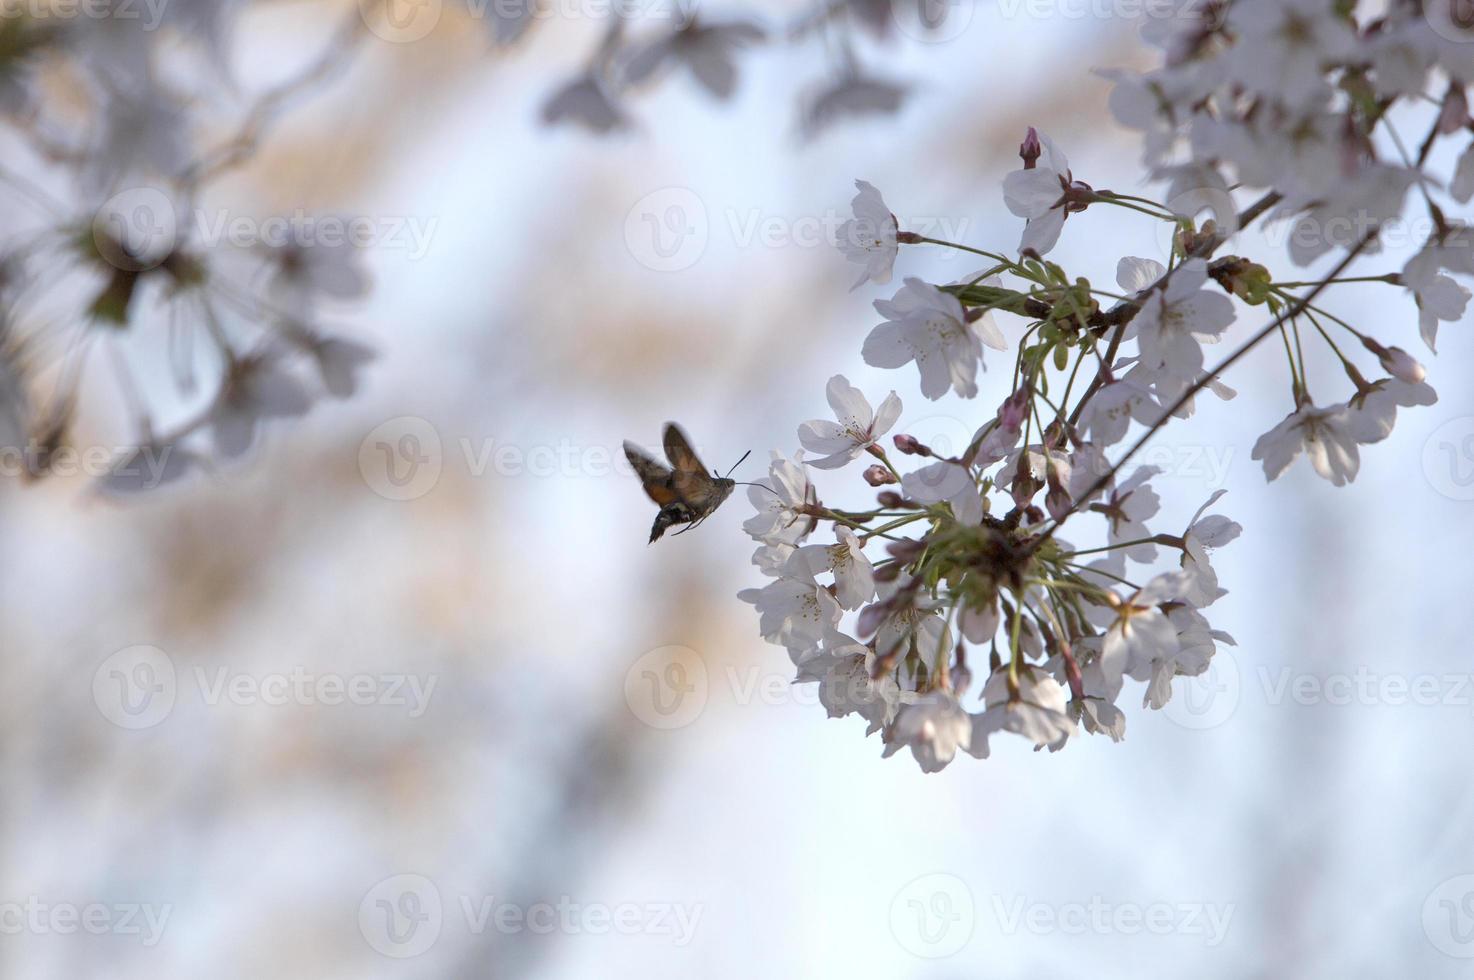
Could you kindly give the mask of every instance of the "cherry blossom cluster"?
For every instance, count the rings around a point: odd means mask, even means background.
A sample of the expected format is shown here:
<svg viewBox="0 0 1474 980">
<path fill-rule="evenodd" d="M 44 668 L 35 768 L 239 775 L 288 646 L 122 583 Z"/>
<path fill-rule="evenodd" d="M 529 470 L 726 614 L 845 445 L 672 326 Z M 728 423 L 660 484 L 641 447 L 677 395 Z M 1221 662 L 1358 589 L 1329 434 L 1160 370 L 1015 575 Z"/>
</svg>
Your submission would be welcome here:
<svg viewBox="0 0 1474 980">
<path fill-rule="evenodd" d="M 0 133 L 13 168 L 0 168 L 10 219 L 0 251 L 0 444 L 9 472 L 33 480 L 71 469 L 61 463 L 84 440 L 106 440 L 114 459 L 94 475 L 100 493 L 127 493 L 156 487 L 249 451 L 265 421 L 302 416 L 321 398 L 348 397 L 372 351 L 322 324 L 326 304 L 357 299 L 369 290 L 359 245 L 350 234 L 301 237 L 290 230 L 321 215 L 249 217 L 254 226 L 287 229 L 281 235 L 198 240 L 206 193 L 224 176 L 248 161 L 286 103 L 329 75 L 363 35 L 356 9 L 313 64 L 241 107 L 226 104 L 241 97 L 225 68 L 238 3 L 205 1 L 190 4 L 96 4 L 82 17 L 11 11 L 0 23 Z M 109 434 L 77 436 L 78 420 L 91 404 L 90 417 L 119 416 L 102 406 L 121 403 L 124 415 Z M 210 202 L 227 221 L 235 217 L 224 198 Z M 348 220 L 328 218 L 324 226 L 344 230 Z"/>
<path fill-rule="evenodd" d="M 1144 708 L 1163 708 L 1177 676 L 1201 674 L 1229 635 L 1210 625 L 1207 612 L 1224 594 L 1210 556 L 1242 530 L 1208 498 L 1184 527 L 1161 527 L 1156 466 L 1131 466 L 1138 452 L 1162 426 L 1192 418 L 1198 396 L 1236 397 L 1220 376 L 1261 344 L 1286 359 L 1288 415 L 1270 411 L 1252 454 L 1272 481 L 1303 455 L 1316 473 L 1338 487 L 1357 476 L 1360 447 L 1386 439 L 1401 408 L 1432 404 L 1437 398 L 1414 356 L 1325 310 L 1324 291 L 1403 287 L 1413 295 L 1406 326 L 1433 348 L 1438 323 L 1462 316 L 1474 267 L 1470 233 L 1439 201 L 1465 202 L 1474 191 L 1464 79 L 1474 76 L 1474 51 L 1443 38 L 1428 10 L 1398 5 L 1368 23 L 1330 0 L 1241 0 L 1194 6 L 1149 37 L 1164 53 L 1164 67 L 1140 76 L 1114 72 L 1113 109 L 1121 121 L 1144 132 L 1149 175 L 1166 185 L 1168 201 L 1096 188 L 1078 176 L 1053 140 L 1030 128 L 1018 151 L 1023 164 L 1003 180 L 1003 204 L 1025 222 L 1017 249 L 992 251 L 903 231 L 877 189 L 862 180 L 837 245 L 861 270 L 856 286 L 889 283 L 901 246 L 945 246 L 986 259 L 988 266 L 954 283 L 936 284 L 912 277 L 874 307 L 879 317 L 859 352 L 872 368 L 917 370 L 923 397 L 975 399 L 997 406 L 955 456 L 906 434 L 894 391 L 876 405 L 841 375 L 825 391 L 835 417 L 800 425 L 797 453 L 774 452 L 768 478 L 748 491 L 756 515 L 744 524 L 767 584 L 738 594 L 757 609 L 763 638 L 788 650 L 799 683 L 814 683 L 830 716 L 860 715 L 888 756 L 908 748 L 924 772 L 940 771 L 961 752 L 986 759 L 995 733 L 1011 733 L 1054 752 L 1082 733 L 1124 737 L 1123 690 L 1138 681 Z M 1161 222 L 1172 234 L 1171 262 L 1123 256 L 1107 289 L 1047 258 L 1077 213 L 1106 206 L 1128 220 Z M 1331 266 L 1307 281 L 1280 281 L 1259 260 L 1220 251 L 1254 223 L 1290 228 L 1290 259 Z M 1421 212 L 1428 233 L 1403 268 L 1347 274 L 1354 261 L 1376 262 L 1380 229 Z M 857 508 L 822 501 L 812 472 L 857 465 L 874 503 Z M 1306 348 L 1320 344 L 1335 365 L 1342 401 L 1313 400 Z M 1462 139 L 1452 176 L 1431 172 L 1432 147 L 1444 136 Z M 1256 306 L 1262 321 L 1223 357 L 1208 356 Z M 1416 152 L 1406 152 L 1395 128 L 1414 123 L 1426 133 Z"/>
</svg>

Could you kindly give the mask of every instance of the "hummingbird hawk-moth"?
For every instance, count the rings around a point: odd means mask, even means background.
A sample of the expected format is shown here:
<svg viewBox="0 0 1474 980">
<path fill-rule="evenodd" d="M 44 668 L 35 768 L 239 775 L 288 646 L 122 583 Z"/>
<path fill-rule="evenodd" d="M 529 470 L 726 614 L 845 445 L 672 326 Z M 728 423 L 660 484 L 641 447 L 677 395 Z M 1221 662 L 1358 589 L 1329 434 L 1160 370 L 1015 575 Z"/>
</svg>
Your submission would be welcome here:
<svg viewBox="0 0 1474 980">
<path fill-rule="evenodd" d="M 693 528 L 709 517 L 732 492 L 738 481 L 720 475 L 714 469 L 709 476 L 683 431 L 674 423 L 668 423 L 664 429 L 663 447 L 670 466 L 666 466 L 629 441 L 623 443 L 626 456 L 637 474 L 647 495 L 660 507 L 653 524 L 649 541 L 653 543 L 673 524 L 687 524 L 677 535 Z"/>
</svg>

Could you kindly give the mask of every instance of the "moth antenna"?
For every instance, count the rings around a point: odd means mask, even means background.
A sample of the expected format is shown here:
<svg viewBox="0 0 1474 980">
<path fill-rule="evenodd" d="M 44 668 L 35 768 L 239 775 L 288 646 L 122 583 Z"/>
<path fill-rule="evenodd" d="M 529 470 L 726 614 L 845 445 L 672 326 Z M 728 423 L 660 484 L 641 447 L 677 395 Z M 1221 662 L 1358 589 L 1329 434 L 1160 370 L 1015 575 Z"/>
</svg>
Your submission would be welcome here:
<svg viewBox="0 0 1474 980">
<path fill-rule="evenodd" d="M 728 471 L 727 477 L 730 477 L 730 474 L 751 454 L 751 450 L 748 450 Z"/>
<path fill-rule="evenodd" d="M 770 487 L 762 484 L 738 481 L 734 481 L 735 485 L 758 487 L 766 490 L 776 496 L 780 495 Z"/>
</svg>

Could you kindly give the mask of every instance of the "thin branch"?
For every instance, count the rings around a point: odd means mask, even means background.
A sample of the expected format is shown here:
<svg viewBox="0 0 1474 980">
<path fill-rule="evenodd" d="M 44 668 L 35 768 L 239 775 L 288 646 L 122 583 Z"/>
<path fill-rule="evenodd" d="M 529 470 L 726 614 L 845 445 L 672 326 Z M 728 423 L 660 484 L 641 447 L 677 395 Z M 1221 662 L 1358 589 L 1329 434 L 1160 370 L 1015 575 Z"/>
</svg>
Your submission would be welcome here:
<svg viewBox="0 0 1474 980">
<path fill-rule="evenodd" d="M 1051 537 L 1069 516 L 1077 512 L 1083 503 L 1091 499 L 1111 482 L 1123 466 L 1139 452 L 1158 430 L 1195 396 L 1216 378 L 1289 320 L 1299 315 L 1307 308 L 1311 301 L 1347 268 L 1376 236 L 1376 228 L 1369 232 L 1348 252 L 1331 272 L 1308 293 L 1296 299 L 1294 304 L 1261 329 L 1211 370 L 1207 371 L 1196 381 L 1170 406 L 1164 409 L 1161 417 L 1150 426 L 1115 464 L 1089 487 L 1038 541 L 1042 542 Z"/>
</svg>

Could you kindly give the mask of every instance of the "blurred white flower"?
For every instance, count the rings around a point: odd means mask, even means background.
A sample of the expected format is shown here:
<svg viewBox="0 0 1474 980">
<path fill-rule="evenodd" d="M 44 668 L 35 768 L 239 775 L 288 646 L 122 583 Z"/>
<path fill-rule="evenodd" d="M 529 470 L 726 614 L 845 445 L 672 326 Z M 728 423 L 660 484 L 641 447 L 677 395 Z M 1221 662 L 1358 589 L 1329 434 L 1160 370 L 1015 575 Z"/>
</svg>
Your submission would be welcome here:
<svg viewBox="0 0 1474 980">
<path fill-rule="evenodd" d="M 231 365 L 209 419 L 216 451 L 226 459 L 239 457 L 250 449 L 255 440 L 258 424 L 264 420 L 300 416 L 310 409 L 312 402 L 307 390 L 286 368 L 276 354 L 265 353 L 236 359 Z"/>
<path fill-rule="evenodd" d="M 1356 37 L 1347 20 L 1334 5 L 1316 0 L 1239 0 L 1229 8 L 1228 20 L 1238 39 L 1226 55 L 1231 78 L 1250 91 L 1295 108 L 1316 102 L 1330 95 L 1323 67 L 1351 57 L 1356 49 Z"/>
<path fill-rule="evenodd" d="M 133 449 L 114 460 L 107 473 L 94 482 L 94 491 L 106 496 L 124 496 L 151 491 L 178 481 L 198 467 L 200 462 L 194 455 L 179 445 L 157 445 L 151 444 Z"/>
<path fill-rule="evenodd" d="M 331 244 L 317 243 L 307 246 L 296 243 L 274 246 L 264 246 L 271 274 L 267 286 L 267 295 L 276 306 L 288 314 L 302 318 L 310 317 L 315 310 L 319 299 L 351 300 L 363 297 L 369 289 L 369 276 L 362 266 L 363 250 L 344 239 Z"/>
<path fill-rule="evenodd" d="M 577 77 L 555 91 L 543 105 L 541 115 L 545 124 L 552 125 L 567 121 L 580 125 L 602 136 L 631 126 L 629 118 L 610 92 L 600 72 L 595 70 Z"/>
<path fill-rule="evenodd" d="M 836 244 L 849 261 L 860 263 L 864 268 L 860 276 L 851 288 L 856 289 L 867 281 L 883 284 L 890 282 L 898 251 L 896 219 L 884 202 L 879 191 L 865 180 L 855 180 L 859 192 L 852 201 L 853 217 L 842 224 L 836 232 Z"/>
<path fill-rule="evenodd" d="M 313 338 L 309 343 L 309 348 L 315 359 L 325 388 L 335 398 L 348 398 L 355 393 L 358 382 L 357 374 L 362 367 L 376 357 L 375 352 L 365 345 L 338 337 L 323 336 Z"/>
<path fill-rule="evenodd" d="M 626 76 L 632 83 L 639 84 L 648 80 L 661 70 L 674 64 L 683 65 L 697 82 L 711 94 L 720 99 L 729 98 L 735 89 L 736 73 L 733 55 L 737 49 L 764 40 L 764 32 L 754 23 L 738 21 L 708 25 L 691 18 L 673 32 L 638 49 L 625 66 Z"/>
<path fill-rule="evenodd" d="M 884 114 L 893 114 L 898 111 L 908 92 L 906 86 L 875 76 L 866 76 L 852 65 L 836 78 L 822 83 L 803 97 L 800 112 L 800 130 L 806 138 L 812 139 L 836 123 L 847 118 Z"/>
</svg>

